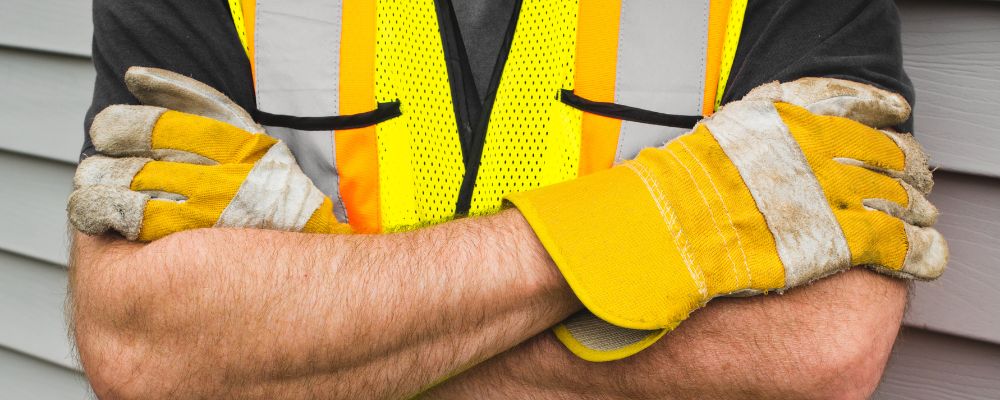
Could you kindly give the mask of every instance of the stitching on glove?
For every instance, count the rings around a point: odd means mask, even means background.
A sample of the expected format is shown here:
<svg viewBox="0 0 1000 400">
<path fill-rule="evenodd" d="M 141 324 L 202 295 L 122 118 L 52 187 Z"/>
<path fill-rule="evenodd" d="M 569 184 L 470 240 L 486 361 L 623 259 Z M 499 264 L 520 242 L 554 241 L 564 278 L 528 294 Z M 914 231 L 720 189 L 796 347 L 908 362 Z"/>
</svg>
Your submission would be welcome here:
<svg viewBox="0 0 1000 400">
<path fill-rule="evenodd" d="M 683 141 L 676 141 L 692 158 L 699 166 L 705 174 L 717 195 L 729 221 L 730 226 L 733 230 L 735 236 L 744 262 L 747 282 L 747 287 L 753 287 L 753 279 L 746 253 L 739 231 L 735 226 L 734 220 L 725 200 L 714 181 L 714 180 L 704 164 L 700 160 Z"/>
<path fill-rule="evenodd" d="M 652 176 L 648 168 L 640 162 L 631 162 L 623 164 L 636 173 L 646 187 L 655 203 L 667 228 L 672 234 L 673 240 L 684 262 L 702 297 L 703 302 L 708 299 L 707 289 L 703 272 L 694 265 L 693 260 L 688 249 L 690 245 L 683 236 L 683 230 L 679 225 L 673 210 L 669 205 L 662 190 L 656 181 Z"/>
<path fill-rule="evenodd" d="M 702 189 L 693 175 L 691 171 L 669 147 L 662 148 L 684 169 L 698 193 L 709 213 L 713 225 L 720 239 L 720 242 L 725 243 L 726 240 L 724 235 L 719 227 L 715 213 L 704 194 Z M 730 261 L 734 277 L 738 276 L 738 272 L 735 261 L 732 257 L 730 248 L 725 249 L 727 257 Z"/>
</svg>

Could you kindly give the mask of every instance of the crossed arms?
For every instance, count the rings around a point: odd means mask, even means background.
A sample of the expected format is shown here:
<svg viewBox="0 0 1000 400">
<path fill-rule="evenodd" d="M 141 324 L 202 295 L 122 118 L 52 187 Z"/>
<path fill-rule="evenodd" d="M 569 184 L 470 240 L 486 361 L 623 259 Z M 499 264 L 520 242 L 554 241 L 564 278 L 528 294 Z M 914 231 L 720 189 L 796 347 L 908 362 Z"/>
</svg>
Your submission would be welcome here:
<svg viewBox="0 0 1000 400">
<path fill-rule="evenodd" d="M 148 245 L 77 235 L 71 272 L 73 327 L 84 369 L 100 398 L 399 398 L 424 393 L 425 398 L 638 398 L 767 397 L 860 398 L 874 391 L 899 326 L 905 301 L 905 283 L 855 270 L 784 295 L 721 301 L 699 312 L 655 346 L 634 357 L 617 362 L 593 364 L 573 358 L 544 330 L 581 308 L 521 215 L 512 210 L 490 217 L 460 220 L 412 232 L 380 236 L 316 235 L 256 230 L 210 229 L 182 232 Z"/>
<path fill-rule="evenodd" d="M 386 236 L 325 236 L 253 230 L 213 229 L 183 232 L 148 245 L 76 234 L 71 280 L 74 331 L 85 370 L 100 398 L 362 398 L 404 396 L 452 376 L 423 394 L 428 398 L 860 398 L 874 390 L 898 329 L 905 301 L 905 283 L 861 270 L 848 271 L 780 296 L 715 300 L 652 347 L 629 359 L 607 363 L 587 363 L 572 356 L 544 329 L 579 308 L 516 209 L 494 217 L 455 221 L 412 233 Z M 135 101 L 121 85 L 121 74 L 128 65 L 160 65 L 192 75 L 213 78 L 216 86 L 252 105 L 249 68 L 241 63 L 219 68 L 226 57 L 242 60 L 243 50 L 236 41 L 220 41 L 218 27 L 228 26 L 229 14 L 224 2 L 129 2 L 95 1 L 95 52 L 101 101 L 95 100 L 94 113 L 109 104 Z M 884 22 L 897 20 L 892 2 L 855 2 L 832 5 L 829 21 L 858 21 L 850 30 L 835 22 L 817 25 L 810 17 L 816 10 L 794 2 L 757 5 L 760 24 L 775 29 L 745 36 L 751 58 L 790 53 L 802 59 L 747 63 L 731 84 L 757 85 L 759 79 L 787 79 L 819 72 L 846 73 L 838 66 L 847 44 L 855 60 L 880 60 L 886 63 L 850 69 L 877 83 L 899 75 L 898 28 Z M 820 40 L 771 40 L 796 26 L 830 29 L 811 36 Z M 172 21 L 183 28 L 183 36 L 162 28 Z"/>
</svg>

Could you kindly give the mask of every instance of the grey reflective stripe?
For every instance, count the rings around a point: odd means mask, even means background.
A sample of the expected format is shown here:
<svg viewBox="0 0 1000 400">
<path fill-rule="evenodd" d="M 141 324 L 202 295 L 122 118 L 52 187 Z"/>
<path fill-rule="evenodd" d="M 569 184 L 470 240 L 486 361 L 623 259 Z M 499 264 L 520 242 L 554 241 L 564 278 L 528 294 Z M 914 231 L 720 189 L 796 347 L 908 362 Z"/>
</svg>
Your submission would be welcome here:
<svg viewBox="0 0 1000 400">
<path fill-rule="evenodd" d="M 704 87 L 709 8 L 709 0 L 622 0 L 615 91 L 615 103 L 663 113 L 683 115 L 701 115 Z M 616 161 L 631 159 L 643 148 L 661 145 L 684 131 L 667 127 L 650 127 L 624 121 L 619 139 L 619 150 L 616 154 Z"/>
<path fill-rule="evenodd" d="M 302 170 L 313 182 L 315 186 L 333 201 L 334 212 L 339 222 L 347 223 L 345 208 L 339 192 L 339 177 L 335 161 L 335 143 L 332 132 L 301 131 L 280 127 L 265 127 L 268 134 L 285 142 L 288 146 Z"/>
<path fill-rule="evenodd" d="M 627 121 L 622 121 L 615 161 L 618 162 L 629 160 L 635 158 L 642 149 L 650 147 L 659 147 L 676 137 L 689 131 L 689 129 L 654 125 L 637 122 Z"/>
<path fill-rule="evenodd" d="M 303 116 L 326 116 L 336 114 L 338 109 L 341 18 L 341 2 L 337 0 L 259 0 L 256 9 L 255 52 L 256 84 L 259 109 L 270 113 Z"/>
<path fill-rule="evenodd" d="M 257 102 L 258 109 L 267 113 L 301 116 L 329 116 L 338 114 L 341 19 L 342 5 L 340 0 L 257 0 L 254 42 Z M 323 193 L 331 197 L 338 221 L 346 223 L 346 216 L 339 192 L 339 176 L 336 168 L 334 132 L 306 132 L 285 128 L 265 127 L 268 133 L 286 142 L 304 172 Z"/>
</svg>

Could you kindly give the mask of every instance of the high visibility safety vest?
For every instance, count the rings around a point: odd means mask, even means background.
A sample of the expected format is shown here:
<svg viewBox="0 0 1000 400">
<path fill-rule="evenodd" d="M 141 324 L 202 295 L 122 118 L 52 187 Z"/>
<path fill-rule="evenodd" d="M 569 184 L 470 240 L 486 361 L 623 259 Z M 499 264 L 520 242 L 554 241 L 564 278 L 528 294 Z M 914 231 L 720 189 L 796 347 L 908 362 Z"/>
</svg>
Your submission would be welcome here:
<svg viewBox="0 0 1000 400">
<path fill-rule="evenodd" d="M 485 101 L 480 103 L 450 0 L 229 0 L 233 19 L 253 69 L 258 111 L 255 116 L 268 133 L 287 142 L 306 174 L 334 201 L 337 218 L 360 232 L 388 232 L 444 221 L 459 215 L 492 213 L 501 207 L 503 195 L 579 177 L 634 157 L 642 148 L 661 145 L 686 131 L 718 107 L 742 29 L 746 0 L 518 0 Z"/>
</svg>

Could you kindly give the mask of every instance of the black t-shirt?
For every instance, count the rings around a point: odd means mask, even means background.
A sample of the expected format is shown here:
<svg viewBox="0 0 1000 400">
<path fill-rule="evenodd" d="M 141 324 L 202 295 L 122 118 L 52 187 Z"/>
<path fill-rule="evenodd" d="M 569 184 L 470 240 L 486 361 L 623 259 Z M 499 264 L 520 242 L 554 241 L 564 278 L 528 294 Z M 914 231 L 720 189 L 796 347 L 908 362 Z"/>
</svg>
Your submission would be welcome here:
<svg viewBox="0 0 1000 400">
<path fill-rule="evenodd" d="M 914 99 L 912 86 L 902 67 L 899 16 L 893 0 L 749 0 L 743 31 L 723 102 L 740 99 L 751 89 L 769 81 L 788 81 L 807 76 L 841 78 L 870 84 L 902 94 L 912 103 Z M 255 110 L 256 106 L 249 63 L 232 22 L 227 0 L 93 0 L 94 29 L 93 58 L 97 74 L 93 100 L 85 121 L 85 133 L 96 113 L 113 104 L 139 104 L 124 86 L 123 75 L 130 66 L 158 67 L 190 76 L 221 91 L 247 110 Z M 483 17 L 511 7 L 514 1 L 459 0 L 456 12 L 467 48 L 477 86 L 492 72 L 499 40 L 491 35 L 502 35 L 507 22 Z M 82 157 L 94 152 L 89 136 L 85 134 Z M 898 128 L 910 132 L 912 121 Z"/>
</svg>

